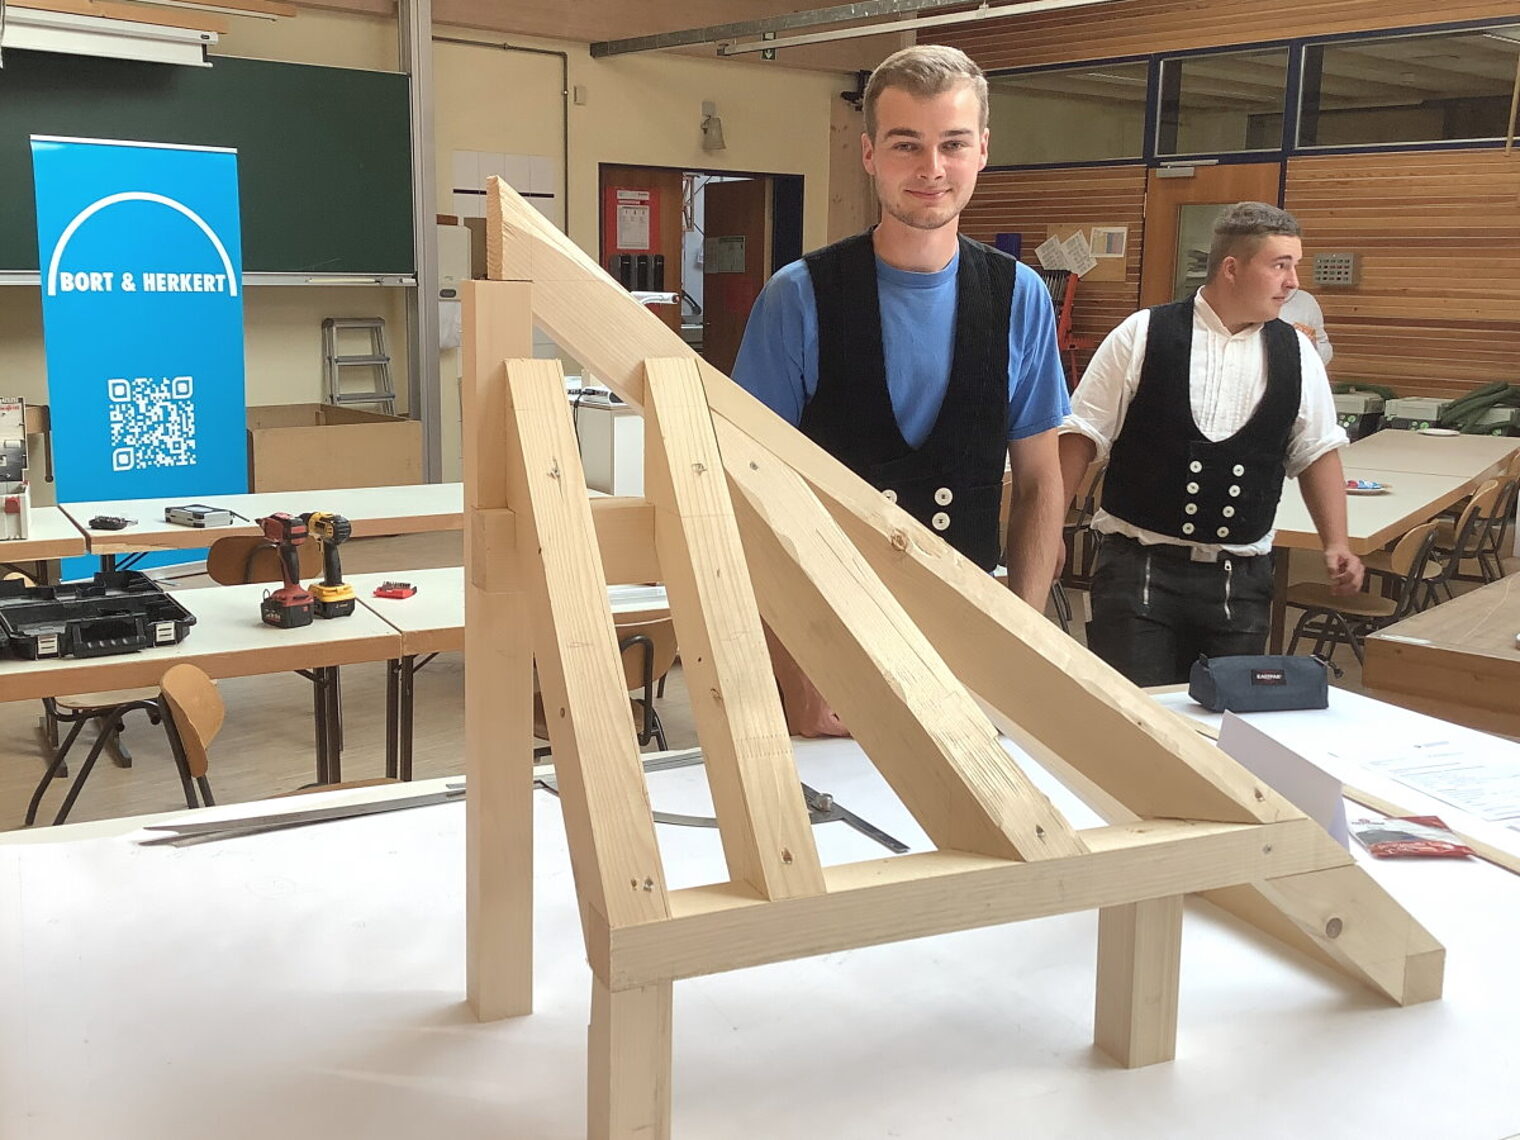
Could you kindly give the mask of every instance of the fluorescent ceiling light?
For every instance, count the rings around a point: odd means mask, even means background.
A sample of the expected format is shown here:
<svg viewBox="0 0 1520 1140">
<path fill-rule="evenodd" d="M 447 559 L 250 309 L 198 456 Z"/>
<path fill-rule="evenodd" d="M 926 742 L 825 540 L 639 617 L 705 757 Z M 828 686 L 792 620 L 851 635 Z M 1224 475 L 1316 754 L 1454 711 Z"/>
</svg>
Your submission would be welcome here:
<svg viewBox="0 0 1520 1140">
<path fill-rule="evenodd" d="M 1030 0 L 1030 2 L 989 7 L 985 2 L 975 10 L 932 16 L 895 20 L 775 39 L 723 44 L 717 50 L 721 57 L 801 45 L 884 34 L 895 34 L 927 28 L 974 22 L 994 18 L 1009 18 L 1032 13 L 1084 7 L 1111 2 L 1111 0 Z"/>
<path fill-rule="evenodd" d="M 202 11 L 225 15 L 273 21 L 279 19 L 284 13 L 280 11 L 265 10 L 261 8 L 231 6 L 217 3 L 213 0 L 141 0 L 141 2 L 163 7 Z"/>
<path fill-rule="evenodd" d="M 117 19 L 17 7 L 7 5 L 0 48 L 50 52 L 196 66 L 210 66 L 206 50 L 219 39 L 215 32 L 162 26 Z"/>
</svg>

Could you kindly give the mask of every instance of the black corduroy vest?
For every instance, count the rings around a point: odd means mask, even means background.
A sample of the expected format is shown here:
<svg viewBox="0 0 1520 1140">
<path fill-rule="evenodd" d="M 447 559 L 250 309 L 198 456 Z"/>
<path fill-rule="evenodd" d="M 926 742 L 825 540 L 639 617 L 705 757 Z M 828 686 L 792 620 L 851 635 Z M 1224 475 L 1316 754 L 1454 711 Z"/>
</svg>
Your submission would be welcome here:
<svg viewBox="0 0 1520 1140">
<path fill-rule="evenodd" d="M 1103 509 L 1135 526 L 1186 542 L 1244 546 L 1260 540 L 1272 527 L 1285 475 L 1285 458 L 1300 404 L 1301 374 L 1298 337 L 1291 326 L 1279 320 L 1268 321 L 1262 328 L 1268 382 L 1261 402 L 1238 432 L 1219 442 L 1209 441 L 1198 428 L 1191 408 L 1191 349 L 1194 315 L 1192 299 L 1151 309 L 1147 344 L 1138 387 L 1112 451 L 1103 491 Z"/>
<path fill-rule="evenodd" d="M 998 528 L 1002 480 L 1007 452 L 1009 384 L 1009 320 L 1017 265 L 1012 257 L 960 236 L 954 345 L 947 391 L 934 427 L 919 449 L 909 447 L 897 423 L 887 382 L 874 248 L 870 230 L 805 256 L 815 295 L 819 334 L 819 381 L 798 425 L 805 434 L 984 569 L 995 567 L 1001 546 Z"/>
</svg>

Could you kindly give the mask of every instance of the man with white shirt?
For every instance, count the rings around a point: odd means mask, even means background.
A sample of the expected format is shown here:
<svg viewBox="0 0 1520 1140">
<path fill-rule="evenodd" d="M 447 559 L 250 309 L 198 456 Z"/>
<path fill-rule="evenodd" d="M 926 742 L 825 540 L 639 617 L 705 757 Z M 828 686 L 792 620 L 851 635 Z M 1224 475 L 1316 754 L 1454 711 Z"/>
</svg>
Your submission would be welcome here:
<svg viewBox="0 0 1520 1140">
<path fill-rule="evenodd" d="M 1322 362 L 1328 366 L 1333 356 L 1333 349 L 1325 325 L 1325 321 L 1321 307 L 1315 298 L 1300 287 L 1291 294 L 1281 308 L 1279 318 L 1305 334 L 1313 344 Z"/>
<path fill-rule="evenodd" d="M 1103 537 L 1093 580 L 1088 646 L 1138 685 L 1182 682 L 1196 657 L 1264 652 L 1270 616 L 1272 527 L 1284 477 L 1297 477 L 1323 545 L 1326 568 L 1336 593 L 1360 589 L 1364 567 L 1347 545 L 1344 477 L 1338 451 L 1348 440 L 1338 424 L 1324 366 L 1306 338 L 1278 318 L 1281 306 L 1297 286 L 1296 267 L 1303 254 L 1299 226 L 1290 214 L 1260 202 L 1231 206 L 1215 224 L 1206 283 L 1192 299 L 1134 313 L 1103 341 L 1072 398 L 1073 411 L 1062 426 L 1059 450 L 1068 497 L 1094 458 L 1108 460 L 1101 504 L 1092 525 Z"/>
</svg>

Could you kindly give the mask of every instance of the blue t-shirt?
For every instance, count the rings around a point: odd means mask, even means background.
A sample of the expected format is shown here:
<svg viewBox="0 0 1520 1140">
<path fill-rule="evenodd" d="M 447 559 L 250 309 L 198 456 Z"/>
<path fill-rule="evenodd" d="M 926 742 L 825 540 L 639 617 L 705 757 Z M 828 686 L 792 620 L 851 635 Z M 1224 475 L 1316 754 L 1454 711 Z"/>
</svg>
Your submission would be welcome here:
<svg viewBox="0 0 1520 1140">
<path fill-rule="evenodd" d="M 895 268 L 876 258 L 878 290 L 887 381 L 894 412 L 905 441 L 915 449 L 924 443 L 937 419 L 948 385 L 953 352 L 959 252 L 943 270 L 923 274 Z M 751 311 L 732 378 L 789 422 L 797 425 L 818 384 L 818 325 L 812 279 L 803 260 L 786 265 L 770 279 Z M 1057 427 L 1070 411 L 1065 378 L 1056 343 L 1054 313 L 1047 288 L 1033 269 L 1018 263 L 1009 324 L 1009 440 L 1025 438 Z"/>
</svg>

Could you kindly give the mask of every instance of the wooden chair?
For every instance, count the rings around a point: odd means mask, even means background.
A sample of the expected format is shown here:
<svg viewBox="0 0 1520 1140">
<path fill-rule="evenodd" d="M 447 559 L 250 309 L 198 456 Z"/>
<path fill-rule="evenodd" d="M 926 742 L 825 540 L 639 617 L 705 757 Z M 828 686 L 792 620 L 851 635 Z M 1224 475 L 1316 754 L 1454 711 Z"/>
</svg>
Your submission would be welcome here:
<svg viewBox="0 0 1520 1140">
<path fill-rule="evenodd" d="M 1438 587 L 1444 591 L 1448 600 L 1453 597 L 1451 580 L 1491 582 L 1503 576 L 1502 564 L 1497 557 L 1490 563 L 1489 533 L 1498 517 L 1499 498 L 1505 486 L 1498 480 L 1488 480 L 1476 491 L 1456 521 L 1439 523 L 1435 539 L 1435 549 L 1443 564 L 1443 574 L 1431 582 L 1429 589 L 1431 600 L 1435 600 L 1434 590 Z M 1478 565 L 1478 574 L 1464 573 L 1461 568 L 1469 560 Z"/>
<path fill-rule="evenodd" d="M 1391 599 L 1364 592 L 1345 596 L 1333 594 L 1329 583 L 1307 582 L 1289 585 L 1285 604 L 1305 610 L 1295 627 L 1288 652 L 1295 653 L 1301 637 L 1312 636 L 1315 640 L 1313 652 L 1330 660 L 1337 645 L 1348 644 L 1360 663 L 1364 659 L 1363 641 L 1369 633 L 1403 619 L 1415 611 L 1417 598 L 1428 585 L 1424 572 L 1431 558 L 1438 523 L 1430 522 L 1413 528 L 1396 545 L 1390 557 L 1390 568 L 1401 577 L 1398 596 Z"/>
<path fill-rule="evenodd" d="M 115 708 L 128 705 L 144 706 L 157 700 L 158 690 L 154 686 L 44 698 L 43 734 L 53 761 L 62 758 L 56 769 L 59 776 L 68 776 L 66 758 L 84 726 L 92 721 L 106 722 Z M 217 584 L 229 585 L 279 581 L 283 578 L 277 548 L 259 536 L 228 536 L 215 540 L 207 552 L 206 572 Z M 125 726 L 124 718 L 114 718 L 115 727 L 105 745 L 118 767 L 131 767 L 133 757 L 122 739 Z M 299 565 L 302 577 L 320 573 L 321 557 L 317 543 L 309 542 L 299 547 Z M 67 736 L 61 739 L 60 726 L 70 726 Z"/>
<path fill-rule="evenodd" d="M 163 725 L 180 777 L 187 807 L 197 808 L 196 787 L 206 807 L 215 803 L 207 775 L 208 765 L 207 748 L 221 727 L 225 714 L 223 702 L 211 679 L 197 667 L 183 662 L 166 671 L 157 689 L 146 690 L 152 697 L 117 702 L 104 713 L 101 730 L 52 823 L 64 823 L 102 751 L 119 726 L 120 720 L 133 710 L 145 711 L 153 723 Z M 31 827 L 44 794 L 62 766 L 67 747 L 56 754 L 32 796 L 24 822 Z M 69 734 L 71 745 L 83 723 L 82 719 Z"/>
<path fill-rule="evenodd" d="M 1069 588 L 1090 589 L 1098 543 L 1091 526 L 1101 496 L 1106 464 L 1095 464 L 1090 466 L 1069 507 L 1063 527 L 1063 541 L 1066 547 L 1066 561 L 1061 583 Z"/>
<path fill-rule="evenodd" d="M 656 685 L 673 666 L 678 652 L 673 620 L 667 612 L 639 612 L 613 615 L 628 691 L 643 694 L 629 701 L 640 748 L 655 740 L 661 750 L 669 748 L 664 729 L 654 705 Z M 543 741 L 549 738 L 546 714 L 540 695 L 534 694 L 534 735 Z M 551 753 L 547 746 L 534 748 L 535 760 Z"/>
<path fill-rule="evenodd" d="M 1517 504 L 1520 500 L 1520 450 L 1513 455 L 1501 481 L 1501 485 L 1484 541 L 1485 552 L 1492 560 L 1496 578 L 1504 576 L 1503 561 L 1509 550 L 1510 529 L 1515 520 Z"/>
</svg>

